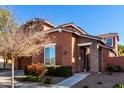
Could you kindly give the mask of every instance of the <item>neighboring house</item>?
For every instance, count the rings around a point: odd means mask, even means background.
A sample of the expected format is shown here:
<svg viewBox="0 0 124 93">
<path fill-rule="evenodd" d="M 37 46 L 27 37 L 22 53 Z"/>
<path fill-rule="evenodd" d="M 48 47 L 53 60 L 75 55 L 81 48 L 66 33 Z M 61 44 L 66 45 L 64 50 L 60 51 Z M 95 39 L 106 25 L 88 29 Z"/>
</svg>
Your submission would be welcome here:
<svg viewBox="0 0 124 93">
<path fill-rule="evenodd" d="M 65 24 L 57 26 L 55 26 L 45 20 L 44 20 L 36 18 L 27 22 L 21 26 L 24 30 L 25 31 L 30 31 L 30 29 L 39 29 L 40 32 L 44 31 L 49 32 L 48 37 L 45 38 L 50 38 L 50 43 L 45 45 L 41 50 L 39 55 L 33 55 L 32 57 L 24 58 L 20 58 L 16 64 L 15 69 L 24 69 L 24 67 L 32 62 L 35 63 L 44 63 L 45 65 L 52 66 L 61 65 L 68 66 L 72 66 L 73 70 L 73 72 L 88 71 L 98 72 L 99 71 L 104 71 L 105 66 L 104 65 L 104 60 L 109 56 L 106 56 L 107 53 L 111 54 L 113 56 L 118 56 L 117 47 L 118 36 L 114 34 L 110 34 L 99 36 L 94 36 L 89 34 L 85 31 L 72 23 Z M 103 37 L 108 35 L 112 36 L 113 41 L 109 40 L 110 36 L 109 38 Z M 107 42 L 107 44 L 106 45 L 105 41 Z M 104 39 L 105 38 L 107 40 L 104 40 Z"/>
</svg>

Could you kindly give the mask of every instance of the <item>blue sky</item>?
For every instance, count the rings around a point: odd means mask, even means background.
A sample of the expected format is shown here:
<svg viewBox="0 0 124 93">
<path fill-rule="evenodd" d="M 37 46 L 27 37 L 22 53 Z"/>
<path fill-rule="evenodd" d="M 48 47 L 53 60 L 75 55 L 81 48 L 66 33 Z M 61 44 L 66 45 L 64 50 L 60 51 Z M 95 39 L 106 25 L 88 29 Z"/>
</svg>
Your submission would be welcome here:
<svg viewBox="0 0 124 93">
<path fill-rule="evenodd" d="M 124 33 L 124 6 L 88 6 L 84 5 L 76 6 L 59 6 L 61 5 L 55 6 L 48 6 L 42 5 L 40 6 L 8 6 L 10 9 L 14 11 L 14 13 L 20 24 L 22 24 L 27 21 L 33 18 L 40 18 L 45 19 L 56 25 L 58 25 L 66 23 L 72 22 L 78 26 L 79 26 L 89 33 L 90 34 L 95 35 L 107 33 L 111 32 L 115 32 L 119 33 L 120 40 L 119 42 L 120 44 L 124 44 L 124 39 L 123 41 Z"/>
</svg>

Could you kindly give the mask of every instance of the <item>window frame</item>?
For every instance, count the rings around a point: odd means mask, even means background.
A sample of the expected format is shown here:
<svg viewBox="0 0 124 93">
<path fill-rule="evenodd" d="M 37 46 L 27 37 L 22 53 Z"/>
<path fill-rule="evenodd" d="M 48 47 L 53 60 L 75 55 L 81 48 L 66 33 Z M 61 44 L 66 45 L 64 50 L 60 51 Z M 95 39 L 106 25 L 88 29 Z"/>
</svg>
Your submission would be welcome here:
<svg viewBox="0 0 124 93">
<path fill-rule="evenodd" d="M 108 37 L 107 39 L 106 37 L 106 44 L 113 47 L 113 38 L 112 37 Z M 107 40 L 110 39 L 112 40 L 112 45 L 107 44 Z"/>
<path fill-rule="evenodd" d="M 55 62 L 56 58 L 56 44 L 54 43 L 50 44 L 48 44 L 44 46 L 44 65 L 47 66 L 55 66 L 56 64 L 56 60 Z M 47 65 L 45 62 L 45 50 L 46 48 L 50 48 L 51 47 L 55 48 L 55 56 L 54 61 L 54 65 Z M 50 62 L 51 64 L 51 59 Z"/>
</svg>

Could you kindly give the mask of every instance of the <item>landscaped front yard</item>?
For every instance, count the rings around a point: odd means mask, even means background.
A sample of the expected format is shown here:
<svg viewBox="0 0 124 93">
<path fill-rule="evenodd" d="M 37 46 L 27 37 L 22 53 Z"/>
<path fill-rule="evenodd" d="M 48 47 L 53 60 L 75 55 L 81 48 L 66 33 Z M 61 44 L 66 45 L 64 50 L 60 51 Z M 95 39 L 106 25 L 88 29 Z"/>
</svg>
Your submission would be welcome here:
<svg viewBox="0 0 124 93">
<path fill-rule="evenodd" d="M 37 82 L 27 81 L 23 81 L 18 78 L 25 76 L 24 75 L 23 70 L 19 70 L 15 71 L 15 79 L 16 77 L 15 82 L 15 87 L 18 88 L 36 88 L 51 87 L 58 87 L 53 85 L 57 84 L 59 82 L 63 81 L 65 79 L 67 78 L 61 77 L 57 77 L 53 76 L 52 79 L 53 83 L 52 81 L 52 84 L 41 84 L 41 82 Z M 0 88 L 11 88 L 11 70 L 2 70 L 4 71 L 0 71 Z"/>
<path fill-rule="evenodd" d="M 83 80 L 82 80 L 73 86 L 72 88 L 87 88 L 85 87 L 92 88 L 111 88 L 114 86 L 112 85 L 119 84 L 124 84 L 124 72 L 115 72 L 111 75 L 106 74 L 108 73 L 97 74 L 99 73 L 91 73 L 88 77 Z M 63 77 L 58 77 L 52 76 L 53 81 L 52 84 L 44 84 L 40 82 L 28 81 L 24 81 L 19 79 L 15 79 L 15 87 L 18 88 L 42 88 L 49 87 L 47 88 L 54 87 L 61 87 L 59 86 L 55 86 L 57 83 L 63 81 L 63 80 L 68 78 Z M 11 87 L 11 69 L 9 72 L 9 70 L 7 71 L 0 71 L 0 88 L 4 88 Z M 24 75 L 23 71 L 18 71 L 20 70 L 16 71 L 15 72 L 15 77 L 19 77 Z"/>
<path fill-rule="evenodd" d="M 72 67 L 68 66 L 53 66 L 47 67 L 49 66 L 44 66 L 44 64 L 36 64 L 32 63 L 32 64 L 26 66 L 24 70 L 20 71 L 21 70 L 15 71 L 15 85 L 13 81 L 13 83 L 11 83 L 11 70 L 6 71 L 4 70 L 0 72 L 0 87 L 11 87 L 11 84 L 13 84 L 16 86 L 14 87 L 19 87 L 24 88 L 22 87 L 28 88 L 49 87 L 65 87 L 63 86 L 53 86 L 67 78 L 68 77 L 72 76 Z"/>
<path fill-rule="evenodd" d="M 114 72 L 112 75 L 108 75 L 107 73 L 100 74 L 96 73 L 92 73 L 86 78 L 73 86 L 73 88 L 82 88 L 86 87 L 91 88 L 111 88 L 114 86 L 112 85 L 119 84 L 124 84 L 124 72 L 116 72 L 118 73 Z"/>
</svg>

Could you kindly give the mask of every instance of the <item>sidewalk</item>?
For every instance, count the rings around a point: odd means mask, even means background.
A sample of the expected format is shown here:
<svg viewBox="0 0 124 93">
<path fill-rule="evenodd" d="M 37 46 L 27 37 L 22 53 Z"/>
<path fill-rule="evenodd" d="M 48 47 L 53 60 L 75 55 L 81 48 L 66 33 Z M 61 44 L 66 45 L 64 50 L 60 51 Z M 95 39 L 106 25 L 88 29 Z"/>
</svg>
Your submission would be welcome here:
<svg viewBox="0 0 124 93">
<path fill-rule="evenodd" d="M 81 73 L 77 73 L 72 76 L 73 77 L 68 78 L 65 80 L 64 80 L 61 82 L 55 85 L 58 86 L 62 86 L 71 87 L 80 81 L 86 78 L 90 73 L 86 73 L 82 72 Z"/>
</svg>

